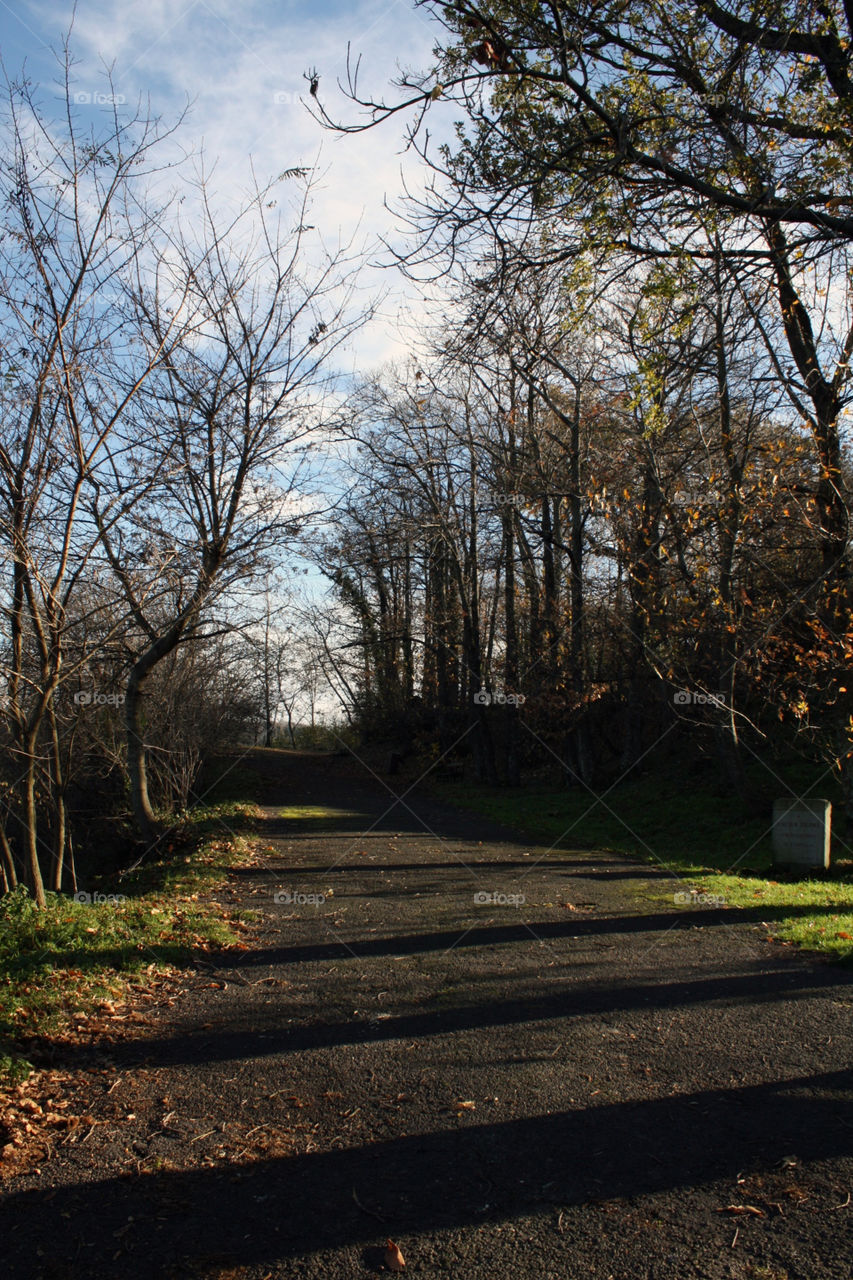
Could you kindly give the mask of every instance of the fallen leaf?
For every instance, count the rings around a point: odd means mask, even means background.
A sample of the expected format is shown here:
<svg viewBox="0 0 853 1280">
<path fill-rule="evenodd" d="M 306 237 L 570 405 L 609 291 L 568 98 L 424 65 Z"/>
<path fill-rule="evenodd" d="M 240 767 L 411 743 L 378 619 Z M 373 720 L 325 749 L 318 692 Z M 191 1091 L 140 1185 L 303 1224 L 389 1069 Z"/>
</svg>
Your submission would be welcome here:
<svg viewBox="0 0 853 1280">
<path fill-rule="evenodd" d="M 403 1255 L 396 1243 L 389 1238 L 386 1242 L 387 1246 L 384 1255 L 384 1263 L 387 1268 L 392 1271 L 399 1272 L 405 1268 L 406 1263 Z"/>
<path fill-rule="evenodd" d="M 739 1215 L 743 1214 L 747 1214 L 755 1216 L 766 1216 L 764 1211 L 752 1205 L 745 1204 L 741 1205 L 733 1204 L 717 1210 L 721 1213 L 730 1213 Z"/>
</svg>

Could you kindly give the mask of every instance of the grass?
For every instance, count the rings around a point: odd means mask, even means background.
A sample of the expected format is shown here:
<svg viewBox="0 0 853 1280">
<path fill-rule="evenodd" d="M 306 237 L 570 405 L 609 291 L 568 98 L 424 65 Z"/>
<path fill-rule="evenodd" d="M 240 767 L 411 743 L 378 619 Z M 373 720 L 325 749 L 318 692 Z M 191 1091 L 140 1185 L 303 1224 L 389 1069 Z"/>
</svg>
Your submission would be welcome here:
<svg viewBox="0 0 853 1280">
<path fill-rule="evenodd" d="M 281 818 L 293 820 L 330 819 L 358 816 L 358 811 L 352 810 L 346 810 L 315 805 L 292 805 L 281 808 L 278 813 Z"/>
<path fill-rule="evenodd" d="M 769 806 L 766 813 L 748 813 L 737 799 L 722 794 L 704 778 L 692 779 L 661 774 L 624 782 L 597 797 L 588 792 L 545 783 L 500 791 L 467 782 L 437 782 L 434 789 L 453 803 L 525 832 L 547 846 L 562 850 L 609 850 L 657 866 L 684 881 L 679 889 L 723 898 L 727 909 L 766 907 L 775 937 L 853 964 L 853 860 L 846 842 L 834 838 L 832 873 L 810 877 L 784 873 L 772 865 Z M 645 898 L 669 903 L 674 909 L 692 910 L 692 902 L 675 905 L 671 885 L 664 892 L 653 878 L 642 892 Z"/>
<path fill-rule="evenodd" d="M 237 920 L 224 917 L 220 907 L 201 901 L 223 880 L 229 867 L 246 857 L 248 841 L 239 832 L 253 812 L 250 806 L 233 803 L 203 807 L 184 817 L 162 844 L 162 849 L 131 873 L 85 886 L 91 902 L 49 892 L 47 909 L 40 911 L 23 887 L 0 899 L 0 1081 L 16 1081 L 33 1069 L 27 1055 L 38 1042 L 55 1042 L 72 1033 L 75 1017 L 120 996 L 136 978 L 185 966 L 196 952 L 239 943 Z"/>
</svg>

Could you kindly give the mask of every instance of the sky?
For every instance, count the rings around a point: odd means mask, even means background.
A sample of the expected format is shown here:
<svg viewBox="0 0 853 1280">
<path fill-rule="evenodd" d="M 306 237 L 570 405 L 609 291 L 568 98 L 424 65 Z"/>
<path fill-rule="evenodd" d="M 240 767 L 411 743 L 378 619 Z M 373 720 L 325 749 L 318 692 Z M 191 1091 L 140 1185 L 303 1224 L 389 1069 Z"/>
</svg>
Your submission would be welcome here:
<svg viewBox="0 0 853 1280">
<path fill-rule="evenodd" d="M 133 112 L 141 101 L 143 112 L 174 122 L 188 106 L 188 114 L 175 138 L 162 152 L 164 161 L 182 152 L 203 153 L 218 199 L 231 206 L 252 189 L 254 173 L 261 184 L 296 166 L 314 166 L 320 175 L 310 219 L 329 250 L 348 242 L 369 249 L 368 260 L 389 257 L 378 242 L 386 237 L 402 248 L 399 218 L 385 207 L 399 201 L 405 185 L 416 191 L 424 178 L 422 161 L 413 153 L 404 154 L 406 123 L 401 117 L 360 135 L 339 136 L 321 128 L 304 106 L 311 101 L 304 73 L 315 68 L 320 74 L 319 98 L 333 117 L 354 123 L 357 111 L 336 84 L 346 78 L 347 46 L 361 59 L 360 88 L 393 101 L 392 81 L 404 70 L 427 70 L 439 29 L 407 0 L 230 0 L 81 0 L 75 5 L 54 0 L 0 0 L 0 53 L 7 78 L 16 79 L 25 65 L 29 79 L 39 87 L 42 106 L 62 108 L 57 53 L 72 26 L 70 41 L 75 61 L 73 90 L 80 122 L 87 125 L 111 109 L 102 95 L 114 94 L 122 111 Z M 385 293 L 378 315 L 357 333 L 348 350 L 336 354 L 335 365 L 345 387 L 352 375 L 409 355 L 424 312 L 414 290 L 395 269 L 366 268 L 359 274 L 359 290 L 366 299 Z M 328 585 L 295 547 L 283 560 L 309 597 L 321 597 Z M 443 103 L 431 111 L 430 132 L 450 134 L 451 120 L 438 121 Z M 337 704 L 327 699 L 319 710 L 334 714 Z"/>
<path fill-rule="evenodd" d="M 404 120 L 399 117 L 363 134 L 342 137 L 323 130 L 303 104 L 310 101 L 304 73 L 313 67 L 320 73 L 319 98 L 334 117 L 353 121 L 357 114 L 335 83 L 346 75 L 347 44 L 361 59 L 361 86 L 379 97 L 394 97 L 391 82 L 402 68 L 425 70 L 439 29 L 409 0 L 361 0 L 349 5 L 328 0 L 79 0 L 76 6 L 51 0 L 0 0 L 0 47 L 7 75 L 16 76 L 25 62 L 29 77 L 59 102 L 55 51 L 73 23 L 71 45 L 76 59 L 74 91 L 82 115 L 105 110 L 102 95 L 113 93 L 131 111 L 141 99 L 152 113 L 173 121 L 189 103 L 189 113 L 173 146 L 204 153 L 208 169 L 215 160 L 213 184 L 222 197 L 249 190 L 253 170 L 262 181 L 298 165 L 315 166 L 321 175 L 311 215 L 327 246 L 351 242 L 376 246 L 369 258 L 380 258 L 379 236 L 401 243 L 400 220 L 384 206 L 399 201 L 403 180 L 416 189 L 422 180 L 421 163 L 413 153 L 404 154 Z M 387 292 L 378 317 L 358 336 L 343 362 L 348 371 L 364 370 L 387 359 L 405 356 L 410 344 L 399 317 L 418 313 L 412 290 L 394 270 L 369 269 L 359 278 L 366 295 Z M 104 75 L 112 68 L 112 89 Z"/>
</svg>

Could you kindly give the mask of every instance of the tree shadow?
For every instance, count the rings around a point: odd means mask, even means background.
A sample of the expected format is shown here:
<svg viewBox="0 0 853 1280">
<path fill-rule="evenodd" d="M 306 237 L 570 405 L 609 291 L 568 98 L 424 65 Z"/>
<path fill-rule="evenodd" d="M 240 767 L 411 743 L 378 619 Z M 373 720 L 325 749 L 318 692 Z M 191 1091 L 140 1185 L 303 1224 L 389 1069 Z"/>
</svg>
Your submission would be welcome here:
<svg viewBox="0 0 853 1280">
<path fill-rule="evenodd" d="M 96 1048 L 118 1067 L 159 1067 L 264 1058 L 339 1047 L 401 1040 L 409 1042 L 476 1030 L 598 1015 L 748 1001 L 752 1006 L 809 997 L 816 987 L 837 987 L 849 993 L 849 981 L 842 972 L 824 965 L 812 971 L 800 963 L 752 972 L 681 980 L 626 983 L 588 980 L 536 995 L 523 987 L 520 994 L 501 995 L 506 979 L 502 974 L 494 974 L 495 995 L 481 991 L 474 1000 L 382 1017 L 335 1012 L 332 990 L 328 1000 L 329 1015 L 318 1022 L 309 1008 L 302 1022 L 294 1019 L 291 1005 L 229 1006 L 229 1028 L 206 1027 L 167 1036 L 133 1039 L 100 1037 Z M 63 1064 L 71 1066 L 92 1060 L 93 1046 L 60 1045 Z M 54 1045 L 49 1036 L 28 1041 L 28 1054 L 50 1059 Z M 464 997 L 471 989 L 467 979 L 458 985 Z M 216 972 L 223 978 L 228 972 L 221 967 Z"/>
<path fill-rule="evenodd" d="M 131 1178 L 118 1176 L 7 1195 L 0 1212 L 9 1280 L 97 1276 L 107 1280 L 160 1280 L 181 1274 L 214 1276 L 227 1266 L 268 1268 L 334 1250 L 348 1250 L 354 1267 L 379 1265 L 378 1242 L 391 1234 L 416 1259 L 418 1238 L 508 1221 L 548 1209 L 589 1214 L 599 1202 L 694 1189 L 717 1189 L 722 1209 L 738 1175 L 771 1170 L 795 1152 L 799 1164 L 849 1157 L 851 1113 L 842 1093 L 853 1085 L 853 1072 L 846 1070 L 734 1088 L 702 1089 L 681 1095 L 605 1103 L 521 1118 L 448 1120 L 446 1128 L 394 1137 L 368 1145 L 279 1158 L 224 1160 L 216 1167 L 143 1173 Z M 845 1224 L 841 1221 L 833 1238 L 840 1265 L 846 1255 Z M 37 1250 L 49 1251 L 50 1265 L 37 1262 Z"/>
</svg>

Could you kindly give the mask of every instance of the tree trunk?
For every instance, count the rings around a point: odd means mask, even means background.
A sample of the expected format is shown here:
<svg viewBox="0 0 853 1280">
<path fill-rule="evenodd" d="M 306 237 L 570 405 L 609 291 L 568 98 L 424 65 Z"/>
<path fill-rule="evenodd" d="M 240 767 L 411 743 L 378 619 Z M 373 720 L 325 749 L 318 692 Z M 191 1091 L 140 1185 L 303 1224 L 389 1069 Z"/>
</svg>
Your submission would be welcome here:
<svg viewBox="0 0 853 1280">
<path fill-rule="evenodd" d="M 140 671 L 138 662 L 131 672 L 126 688 L 125 711 L 125 723 L 127 743 L 127 760 L 133 815 L 141 835 L 146 842 L 153 843 L 159 832 L 159 824 L 149 798 L 146 750 L 143 735 L 143 686 L 149 670 Z"/>
<path fill-rule="evenodd" d="M 572 752 L 574 769 L 582 782 L 590 784 L 592 772 L 589 745 L 589 733 L 584 664 L 585 632 L 585 602 L 583 568 L 583 528 L 580 457 L 581 395 L 577 388 L 570 428 L 569 473 L 569 519 L 570 523 L 568 552 L 570 581 L 569 665 L 572 690 L 578 702 L 578 722 L 572 735 Z"/>
<path fill-rule="evenodd" d="M 730 627 L 734 620 L 734 568 L 741 513 L 740 487 L 742 479 L 742 468 L 735 449 L 728 371 L 726 338 L 718 263 L 717 262 L 715 320 L 717 395 L 722 450 L 727 472 L 728 491 L 719 513 L 720 562 L 719 577 L 719 592 L 722 614 L 718 635 L 717 670 L 718 721 L 715 726 L 716 747 L 725 781 L 742 799 L 746 799 L 746 781 L 737 730 L 735 706 L 737 642 L 735 629 Z"/>
<path fill-rule="evenodd" d="M 48 715 L 50 723 L 54 803 L 55 810 L 54 853 L 52 887 L 57 893 L 61 891 L 64 872 L 67 837 L 67 814 L 65 800 L 65 782 L 59 734 L 54 707 L 52 701 L 48 708 Z"/>
<path fill-rule="evenodd" d="M 790 267 L 788 242 L 780 224 L 771 224 L 767 232 L 785 332 L 791 354 L 807 390 L 814 411 L 809 424 L 819 462 L 820 474 L 815 496 L 818 510 L 822 571 L 821 612 L 831 627 L 844 626 L 847 611 L 846 588 L 848 570 L 849 509 L 842 461 L 839 419 L 845 404 L 843 390 L 846 384 L 846 362 L 838 366 L 830 382 L 822 373 L 818 344 L 808 314 L 799 297 Z"/>
<path fill-rule="evenodd" d="M 513 508 L 505 507 L 504 520 L 505 573 L 504 578 L 505 616 L 505 686 L 508 693 L 517 695 L 519 678 L 518 643 L 515 592 L 515 553 L 513 531 L 515 516 Z M 506 721 L 505 766 L 507 784 L 514 787 L 521 784 L 518 737 L 519 712 L 517 703 L 507 703 L 505 713 Z"/>
<path fill-rule="evenodd" d="M 43 909 L 47 906 L 45 892 L 38 854 L 36 790 L 36 741 L 30 741 L 27 745 L 27 766 L 24 782 L 28 882 L 38 907 Z"/>
<path fill-rule="evenodd" d="M 14 857 L 5 832 L 4 828 L 0 825 L 0 853 L 2 853 L 2 862 L 0 862 L 0 872 L 2 872 L 4 893 L 12 890 L 17 886 L 18 880 Z"/>
<path fill-rule="evenodd" d="M 642 488 L 639 513 L 634 537 L 633 558 L 630 568 L 632 605 L 630 631 L 630 673 L 620 770 L 624 772 L 631 768 L 641 753 L 648 727 L 647 682 L 647 649 L 655 643 L 657 628 L 660 618 L 660 534 L 661 494 L 651 450 L 646 448 L 642 476 Z"/>
<path fill-rule="evenodd" d="M 125 690 L 125 721 L 128 771 L 133 815 L 142 838 L 151 845 L 160 832 L 160 825 L 149 799 L 146 749 L 142 730 L 144 706 L 143 699 L 145 682 L 153 669 L 166 657 L 171 654 L 188 635 L 210 593 L 221 559 L 221 547 L 216 555 L 207 550 L 205 554 L 205 563 L 189 604 L 169 629 L 154 639 L 138 657 L 130 672 Z"/>
</svg>

